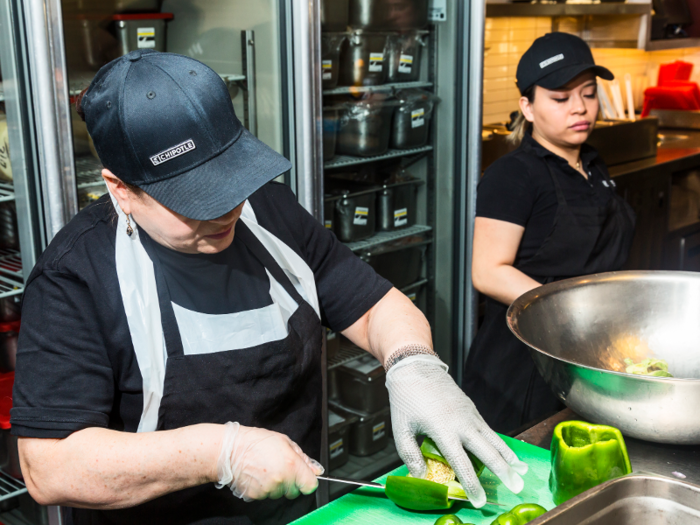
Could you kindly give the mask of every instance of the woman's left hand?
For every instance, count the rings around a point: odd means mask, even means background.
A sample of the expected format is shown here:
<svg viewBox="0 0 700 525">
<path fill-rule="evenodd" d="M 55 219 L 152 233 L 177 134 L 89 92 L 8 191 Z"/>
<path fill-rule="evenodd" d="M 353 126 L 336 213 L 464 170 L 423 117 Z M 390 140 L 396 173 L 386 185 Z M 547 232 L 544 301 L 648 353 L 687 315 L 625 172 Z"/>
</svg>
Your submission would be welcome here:
<svg viewBox="0 0 700 525">
<path fill-rule="evenodd" d="M 520 492 L 525 485 L 521 477 L 529 469 L 486 424 L 471 401 L 456 384 L 447 372 L 447 367 L 438 357 L 429 355 L 415 355 L 399 361 L 388 370 L 386 382 L 390 398 L 393 432 L 398 452 L 413 476 L 424 477 L 426 470 L 426 465 L 416 440 L 417 435 L 424 434 L 432 438 L 455 472 L 471 503 L 478 508 L 486 504 L 486 496 L 464 449 L 471 451 L 514 493 Z"/>
</svg>

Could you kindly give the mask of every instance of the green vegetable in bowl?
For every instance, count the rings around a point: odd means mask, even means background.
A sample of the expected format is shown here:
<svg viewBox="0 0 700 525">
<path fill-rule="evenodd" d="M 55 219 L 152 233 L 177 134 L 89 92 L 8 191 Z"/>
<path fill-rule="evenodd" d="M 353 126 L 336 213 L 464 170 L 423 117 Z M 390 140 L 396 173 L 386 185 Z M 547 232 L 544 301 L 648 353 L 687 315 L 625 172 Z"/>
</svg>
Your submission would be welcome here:
<svg viewBox="0 0 700 525">
<path fill-rule="evenodd" d="M 673 377 L 668 371 L 668 364 L 665 360 L 659 359 L 648 358 L 639 363 L 635 364 L 632 359 L 627 358 L 623 360 L 627 366 L 625 370 L 628 374 L 644 375 L 656 377 Z"/>
</svg>

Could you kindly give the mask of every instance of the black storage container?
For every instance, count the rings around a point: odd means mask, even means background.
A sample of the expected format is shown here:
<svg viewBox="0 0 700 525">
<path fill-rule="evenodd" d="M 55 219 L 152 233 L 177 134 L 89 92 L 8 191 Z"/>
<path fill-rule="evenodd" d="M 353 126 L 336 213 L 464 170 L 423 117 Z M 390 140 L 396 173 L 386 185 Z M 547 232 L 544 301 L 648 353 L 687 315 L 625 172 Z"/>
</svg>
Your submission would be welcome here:
<svg viewBox="0 0 700 525">
<path fill-rule="evenodd" d="M 348 461 L 349 457 L 349 436 L 351 425 L 357 421 L 357 417 L 350 415 L 346 417 L 329 410 L 328 413 L 328 419 L 329 433 L 328 437 L 329 449 L 329 469 L 332 470 L 340 467 Z"/>
<path fill-rule="evenodd" d="M 426 38 L 427 32 L 423 31 L 415 31 L 407 33 L 393 33 L 388 36 L 387 45 L 387 55 L 388 61 L 387 82 L 392 83 L 418 81 L 420 76 L 420 67 L 421 63 L 422 49 L 425 45 L 424 39 Z"/>
<path fill-rule="evenodd" d="M 321 25 L 322 31 L 343 31 L 347 28 L 349 21 L 349 0 L 322 0 L 321 5 Z"/>
<path fill-rule="evenodd" d="M 326 329 L 326 340 L 327 358 L 329 361 L 337 356 L 339 352 L 340 348 L 340 334 L 330 330 L 331 329 Z"/>
<path fill-rule="evenodd" d="M 341 109 L 336 146 L 336 153 L 354 156 L 366 157 L 382 155 L 388 151 L 392 126 L 392 118 L 396 105 L 396 101 L 387 99 L 379 95 L 375 95 L 370 98 L 358 101 L 348 101 L 343 104 Z"/>
<path fill-rule="evenodd" d="M 377 194 L 377 231 L 391 231 L 407 227 L 415 224 L 417 212 L 417 197 L 418 185 L 423 182 L 417 179 L 416 180 L 392 184 L 384 184 Z"/>
<path fill-rule="evenodd" d="M 342 46 L 348 35 L 347 33 L 323 33 L 321 37 L 322 82 L 322 89 L 333 89 L 338 85 L 340 61 L 340 54 Z"/>
<path fill-rule="evenodd" d="M 423 244 L 397 249 L 392 251 L 376 254 L 371 253 L 362 255 L 361 258 L 373 267 L 377 273 L 391 282 L 396 288 L 401 289 L 406 287 L 414 283 L 420 279 L 425 251 L 427 245 Z"/>
<path fill-rule="evenodd" d="M 404 90 L 397 93 L 398 106 L 394 114 L 390 143 L 392 148 L 399 149 L 407 149 L 421 147 L 427 144 L 429 136 L 429 126 L 432 115 L 434 104 L 438 99 L 433 95 L 427 92 L 419 90 Z"/>
<path fill-rule="evenodd" d="M 335 203 L 338 198 L 337 195 L 335 198 L 333 195 L 325 194 L 324 197 L 324 226 L 329 229 L 333 231 L 334 221 L 334 215 Z"/>
<path fill-rule="evenodd" d="M 341 242 L 352 242 L 364 239 L 373 235 L 376 230 L 376 209 L 375 205 L 376 195 L 375 190 L 352 194 L 349 190 L 344 190 L 341 195 L 334 200 L 333 230 Z"/>
<path fill-rule="evenodd" d="M 354 417 L 358 419 L 351 425 L 349 438 L 350 446 L 350 453 L 356 456 L 368 456 L 376 453 L 386 448 L 391 437 L 391 421 L 390 408 L 386 407 L 374 413 L 368 413 L 354 410 L 339 404 L 331 402 L 332 409 L 345 417 Z"/>
<path fill-rule="evenodd" d="M 416 284 L 407 286 L 401 290 L 416 306 L 420 311 L 427 315 L 427 300 L 426 293 L 427 283 L 425 280 L 421 280 Z"/>
<path fill-rule="evenodd" d="M 332 159 L 335 155 L 339 118 L 338 111 L 336 108 L 323 108 L 323 160 L 326 161 Z"/>
<path fill-rule="evenodd" d="M 350 0 L 349 9 L 349 22 L 351 27 L 372 30 L 398 30 L 403 31 L 424 28 L 428 23 L 428 14 L 429 0 L 402 0 L 397 7 L 395 0 Z"/>
<path fill-rule="evenodd" d="M 385 385 L 386 374 L 382 365 L 376 358 L 368 354 L 336 368 L 339 398 L 342 404 L 350 408 L 370 413 L 374 413 L 388 406 L 389 402 L 388 392 Z"/>
<path fill-rule="evenodd" d="M 339 84 L 343 86 L 369 86 L 385 84 L 387 75 L 387 58 L 386 53 L 387 33 L 368 33 L 361 31 L 353 31 L 343 43 L 340 56 Z"/>
</svg>

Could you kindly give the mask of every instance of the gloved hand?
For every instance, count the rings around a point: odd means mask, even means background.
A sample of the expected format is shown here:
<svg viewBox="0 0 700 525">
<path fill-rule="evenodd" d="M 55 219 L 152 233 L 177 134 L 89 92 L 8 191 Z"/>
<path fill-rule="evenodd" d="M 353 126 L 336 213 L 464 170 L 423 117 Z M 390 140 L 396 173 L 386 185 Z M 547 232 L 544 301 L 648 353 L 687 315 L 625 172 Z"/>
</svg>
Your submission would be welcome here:
<svg viewBox="0 0 700 525">
<path fill-rule="evenodd" d="M 387 373 L 386 384 L 389 392 L 393 431 L 398 453 L 414 477 L 424 477 L 427 468 L 415 436 L 423 434 L 432 438 L 455 472 L 457 477 L 474 507 L 481 508 L 486 502 L 486 495 L 463 448 L 475 454 L 514 494 L 520 492 L 524 486 L 521 476 L 525 474 L 528 468 L 486 424 L 473 403 L 456 384 L 447 372 L 447 366 L 434 355 L 415 355 L 403 359 L 392 366 Z"/>
<path fill-rule="evenodd" d="M 323 474 L 324 470 L 320 464 L 306 455 L 297 444 L 283 434 L 259 428 L 242 426 L 237 423 L 228 422 L 225 426 L 225 431 L 217 466 L 219 481 L 216 485 L 217 489 L 228 485 L 234 495 L 246 501 L 260 500 L 268 498 L 277 499 L 284 496 L 292 500 L 302 494 L 312 494 L 319 484 L 315 476 Z"/>
</svg>

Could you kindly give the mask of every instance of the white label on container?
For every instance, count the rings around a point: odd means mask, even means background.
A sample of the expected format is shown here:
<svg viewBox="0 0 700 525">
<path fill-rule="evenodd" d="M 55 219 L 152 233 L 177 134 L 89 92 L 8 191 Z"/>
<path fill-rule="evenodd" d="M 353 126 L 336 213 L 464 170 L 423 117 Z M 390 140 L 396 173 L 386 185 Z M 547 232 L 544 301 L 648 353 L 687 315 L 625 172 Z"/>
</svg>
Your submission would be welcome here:
<svg viewBox="0 0 700 525">
<path fill-rule="evenodd" d="M 371 355 L 367 354 L 345 365 L 346 366 L 355 370 L 363 374 L 369 374 L 378 368 L 382 368 L 382 364 L 374 357 Z"/>
<path fill-rule="evenodd" d="M 424 126 L 425 122 L 424 114 L 425 116 L 425 110 L 422 108 L 411 111 L 411 127 L 414 128 Z"/>
<path fill-rule="evenodd" d="M 369 72 L 382 72 L 383 65 L 384 55 L 383 53 L 370 53 L 369 62 Z"/>
<path fill-rule="evenodd" d="M 372 437 L 373 441 L 375 441 L 384 437 L 385 433 L 386 425 L 384 421 L 373 426 L 373 433 Z"/>
<path fill-rule="evenodd" d="M 417 294 L 416 292 L 412 292 L 412 293 L 407 294 L 407 297 L 413 302 L 415 302 L 417 298 Z"/>
<path fill-rule="evenodd" d="M 325 227 L 329 229 L 332 229 L 332 221 L 330 220 L 325 220 L 324 223 Z"/>
<path fill-rule="evenodd" d="M 137 30 L 137 48 L 156 48 L 155 33 L 155 27 L 138 27 Z"/>
<path fill-rule="evenodd" d="M 330 444 L 330 458 L 333 459 L 343 454 L 344 449 L 343 444 L 343 439 L 340 439 Z"/>
<path fill-rule="evenodd" d="M 362 226 L 367 225 L 368 221 L 369 208 L 365 207 L 356 207 L 355 210 L 353 224 Z"/>
<path fill-rule="evenodd" d="M 406 225 L 408 221 L 408 212 L 407 208 L 403 208 L 394 211 L 394 227 L 397 227 Z"/>
<path fill-rule="evenodd" d="M 401 54 L 398 67 L 398 72 L 407 74 L 411 73 L 413 61 L 413 56 Z"/>
<path fill-rule="evenodd" d="M 323 60 L 322 63 L 322 79 L 325 80 L 330 80 L 332 76 L 332 60 Z"/>
<path fill-rule="evenodd" d="M 430 0 L 428 19 L 432 21 L 446 21 L 447 0 Z"/>
</svg>

